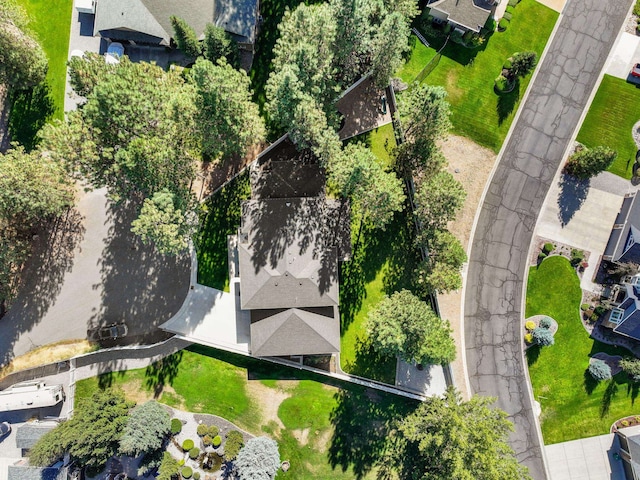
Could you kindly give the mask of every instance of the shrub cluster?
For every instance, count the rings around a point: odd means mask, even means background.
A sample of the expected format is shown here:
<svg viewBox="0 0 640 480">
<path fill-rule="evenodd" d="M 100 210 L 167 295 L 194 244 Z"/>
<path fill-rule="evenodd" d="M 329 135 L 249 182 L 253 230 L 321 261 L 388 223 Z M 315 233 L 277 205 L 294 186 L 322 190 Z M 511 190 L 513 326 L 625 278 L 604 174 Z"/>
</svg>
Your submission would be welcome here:
<svg viewBox="0 0 640 480">
<path fill-rule="evenodd" d="M 180 419 L 176 418 L 172 418 L 171 421 L 171 433 L 172 435 L 176 435 L 180 433 L 182 429 L 182 423 Z"/>
<path fill-rule="evenodd" d="M 593 359 L 590 364 L 588 370 L 591 375 L 595 380 L 600 381 L 607 380 L 612 378 L 612 374 L 611 369 L 607 363 L 602 360 L 598 359 Z"/>
<path fill-rule="evenodd" d="M 231 430 L 226 434 L 226 438 L 224 455 L 225 461 L 231 461 L 235 459 L 238 453 L 242 447 L 244 443 L 244 439 L 242 433 L 235 430 Z"/>
</svg>

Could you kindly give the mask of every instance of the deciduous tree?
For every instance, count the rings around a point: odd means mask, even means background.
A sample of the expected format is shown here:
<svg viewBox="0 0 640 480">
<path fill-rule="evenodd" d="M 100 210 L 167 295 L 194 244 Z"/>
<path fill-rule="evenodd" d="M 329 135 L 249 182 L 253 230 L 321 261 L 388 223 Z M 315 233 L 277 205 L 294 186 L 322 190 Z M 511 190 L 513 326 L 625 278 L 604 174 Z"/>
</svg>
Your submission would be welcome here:
<svg viewBox="0 0 640 480">
<path fill-rule="evenodd" d="M 272 480 L 275 476 L 280 466 L 280 459 L 277 442 L 267 437 L 257 437 L 248 440 L 244 447 L 239 452 L 235 463 L 240 480 Z"/>
<path fill-rule="evenodd" d="M 390 297 L 386 297 L 369 312 L 367 319 L 367 331 L 374 349 L 381 353 L 389 355 L 397 355 L 405 361 L 428 364 L 432 363 L 445 364 L 451 362 L 455 357 L 455 346 L 451 333 L 451 329 L 448 322 L 438 317 L 425 302 L 407 290 L 393 293 Z"/>
<path fill-rule="evenodd" d="M 507 438 L 513 427 L 505 412 L 490 406 L 496 399 L 488 397 L 473 396 L 470 401 L 462 401 L 459 393 L 450 387 L 443 397 L 430 397 L 401 423 L 399 429 L 407 443 L 404 448 L 398 448 L 396 452 L 402 479 L 412 479 L 439 480 L 443 479 L 476 480 L 530 480 L 526 468 L 520 465 L 507 442 Z"/>
</svg>

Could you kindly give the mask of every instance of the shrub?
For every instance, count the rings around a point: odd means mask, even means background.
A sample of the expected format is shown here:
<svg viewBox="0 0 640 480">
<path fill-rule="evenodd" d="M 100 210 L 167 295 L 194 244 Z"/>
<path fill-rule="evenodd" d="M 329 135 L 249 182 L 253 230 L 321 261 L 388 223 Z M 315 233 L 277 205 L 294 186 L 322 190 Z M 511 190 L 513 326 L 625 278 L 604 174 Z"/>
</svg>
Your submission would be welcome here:
<svg viewBox="0 0 640 480">
<path fill-rule="evenodd" d="M 550 329 L 553 323 L 551 319 L 549 317 L 545 317 L 540 320 L 539 325 L 541 328 Z"/>
<path fill-rule="evenodd" d="M 633 9 L 633 14 L 640 17 L 640 0 L 636 0 L 636 2 Z"/>
<path fill-rule="evenodd" d="M 634 382 L 640 382 L 640 360 L 635 358 L 624 358 L 618 363 L 622 369 L 630 378 Z"/>
<path fill-rule="evenodd" d="M 200 452 L 199 448 L 195 447 L 191 448 L 193 449 L 190 449 L 188 454 L 191 459 L 195 459 L 199 456 Z"/>
<path fill-rule="evenodd" d="M 197 427 L 197 435 L 201 437 L 207 435 L 208 431 L 208 426 L 204 424 L 199 424 Z"/>
<path fill-rule="evenodd" d="M 513 14 L 515 10 L 514 6 L 508 5 L 506 9 L 505 8 L 505 12 L 512 14 Z"/>
<path fill-rule="evenodd" d="M 509 0 L 508 5 L 508 6 L 513 7 L 515 7 L 518 3 L 519 0 Z"/>
<path fill-rule="evenodd" d="M 535 329 L 536 328 L 535 323 L 535 322 L 530 320 L 525 323 L 525 327 L 526 329 L 531 331 Z"/>
<path fill-rule="evenodd" d="M 538 255 L 538 260 L 540 261 L 544 260 L 547 256 L 547 254 L 543 252 L 540 252 Z"/>
<path fill-rule="evenodd" d="M 172 418 L 171 421 L 171 433 L 172 435 L 176 435 L 180 433 L 182 429 L 182 423 L 180 419 L 176 418 Z"/>
<path fill-rule="evenodd" d="M 244 443 L 243 435 L 239 431 L 231 430 L 226 435 L 226 441 L 224 447 L 224 457 L 226 461 L 231 461 L 235 459 L 238 453 L 242 447 Z"/>
<path fill-rule="evenodd" d="M 575 152 L 569 159 L 566 165 L 566 171 L 571 174 L 579 178 L 588 178 L 608 169 L 617 157 L 617 152 L 609 148 L 601 146 L 599 146 L 589 149 L 584 148 Z"/>
<path fill-rule="evenodd" d="M 623 420 L 622 419 L 621 424 L 624 427 L 628 427 L 629 425 L 629 421 L 625 420 Z"/>
<path fill-rule="evenodd" d="M 501 20 L 503 19 L 509 21 L 512 19 L 512 14 L 508 12 L 505 12 Z"/>
<path fill-rule="evenodd" d="M 584 252 L 580 250 L 576 249 L 572 249 L 571 254 L 571 258 L 570 263 L 574 266 L 576 266 L 582 262 L 584 258 Z"/>
<path fill-rule="evenodd" d="M 496 28 L 496 22 L 493 16 L 489 16 L 483 28 L 488 32 L 494 32 Z"/>
<path fill-rule="evenodd" d="M 505 69 L 509 70 L 512 66 L 511 58 L 507 58 L 503 64 L 503 69 Z"/>
<path fill-rule="evenodd" d="M 216 435 L 212 440 L 212 446 L 215 448 L 219 447 L 221 444 L 222 440 L 220 436 L 218 435 Z"/>
<path fill-rule="evenodd" d="M 192 468 L 187 466 L 182 469 L 181 472 L 182 477 L 186 479 L 191 478 L 193 474 Z"/>
<path fill-rule="evenodd" d="M 501 92 L 502 92 L 506 90 L 508 86 L 508 82 L 507 78 L 502 75 L 500 75 L 495 79 L 494 83 L 496 91 Z"/>
<path fill-rule="evenodd" d="M 467 44 L 472 41 L 473 36 L 473 32 L 472 31 L 468 31 L 463 34 L 462 38 L 465 44 Z"/>
<path fill-rule="evenodd" d="M 533 335 L 531 333 L 527 333 L 524 338 L 526 342 L 530 344 L 533 343 Z"/>
<path fill-rule="evenodd" d="M 586 311 L 590 309 L 590 305 L 588 303 L 584 303 L 580 305 L 582 306 L 580 307 L 582 311 Z"/>
<path fill-rule="evenodd" d="M 554 249 L 555 247 L 553 243 L 549 242 L 548 242 L 546 243 L 545 243 L 542 250 L 547 254 L 551 253 Z"/>
<path fill-rule="evenodd" d="M 212 437 L 208 436 L 210 435 L 205 435 L 202 440 L 202 441 L 205 446 L 210 446 L 212 443 Z"/>
<path fill-rule="evenodd" d="M 212 438 L 218 435 L 219 431 L 219 428 L 215 425 L 210 425 L 208 429 L 208 430 L 207 434 Z"/>
<path fill-rule="evenodd" d="M 591 375 L 595 380 L 600 381 L 607 380 L 612 378 L 611 369 L 607 363 L 602 360 L 598 359 L 593 359 L 590 364 L 588 370 Z"/>
<path fill-rule="evenodd" d="M 598 317 L 606 313 L 606 308 L 601 305 L 598 305 L 594 310 L 594 312 Z"/>
<path fill-rule="evenodd" d="M 193 476 L 194 480 L 200 480 L 200 472 L 197 471 L 193 473 Z"/>
<path fill-rule="evenodd" d="M 451 32 L 452 28 L 451 24 L 447 23 L 444 28 L 443 30 L 445 34 L 449 34 Z"/>
<path fill-rule="evenodd" d="M 498 30 L 500 31 L 504 31 L 508 28 L 509 24 L 509 20 L 505 19 L 507 18 L 503 18 L 499 21 L 498 26 Z"/>
<path fill-rule="evenodd" d="M 185 461 L 184 458 L 181 458 L 178 462 L 179 466 L 183 467 L 181 466 L 183 466 Z"/>
<path fill-rule="evenodd" d="M 194 441 L 190 439 L 185 439 L 182 445 L 182 449 L 185 451 L 190 451 L 193 447 L 194 449 Z"/>
<path fill-rule="evenodd" d="M 543 328 L 539 327 L 534 329 L 532 333 L 533 338 L 536 343 L 541 346 L 549 346 L 554 344 L 554 337 L 550 330 Z"/>
</svg>

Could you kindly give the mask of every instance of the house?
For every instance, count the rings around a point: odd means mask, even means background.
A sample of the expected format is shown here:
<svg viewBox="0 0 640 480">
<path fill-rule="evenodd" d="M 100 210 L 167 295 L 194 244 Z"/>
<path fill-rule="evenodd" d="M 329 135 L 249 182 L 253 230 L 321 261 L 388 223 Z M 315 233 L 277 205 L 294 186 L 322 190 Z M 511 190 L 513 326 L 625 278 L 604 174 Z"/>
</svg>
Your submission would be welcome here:
<svg viewBox="0 0 640 480">
<path fill-rule="evenodd" d="M 430 14 L 437 21 L 441 23 L 448 23 L 463 33 L 467 31 L 472 31 L 478 33 L 485 24 L 492 12 L 493 6 L 498 4 L 500 0 L 432 0 L 427 6 L 430 10 Z"/>
<path fill-rule="evenodd" d="M 617 216 L 606 247 L 602 259 L 616 263 L 633 263 L 640 264 L 640 200 L 638 200 L 638 196 L 636 192 L 625 195 L 620 211 Z"/>
<path fill-rule="evenodd" d="M 618 429 L 615 433 L 620 445 L 619 454 L 625 474 L 626 480 L 640 480 L 640 426 L 634 426 L 625 428 Z"/>
<path fill-rule="evenodd" d="M 238 43 L 241 48 L 252 50 L 255 41 L 259 4 L 258 0 L 98 0 L 95 10 L 94 36 L 100 36 L 109 40 L 148 45 L 170 46 L 173 30 L 170 20 L 172 15 L 182 18 L 193 28 L 197 36 L 202 39 L 206 25 L 212 23 L 225 29 Z"/>
<path fill-rule="evenodd" d="M 604 320 L 602 326 L 612 328 L 615 333 L 638 340 L 640 340 L 640 284 L 638 284 L 638 278 L 632 277 L 632 283 L 621 284 L 621 290 L 618 295 L 619 300 L 617 306 L 612 309 Z"/>
<path fill-rule="evenodd" d="M 251 172 L 252 198 L 242 204 L 242 218 L 237 240 L 241 309 L 250 311 L 251 354 L 255 356 L 291 356 L 332 354 L 340 351 L 340 332 L 338 262 L 350 258 L 349 208 L 347 202 L 325 198 L 324 174 L 316 158 L 308 151 L 299 152 L 286 136 L 261 154 Z"/>
</svg>

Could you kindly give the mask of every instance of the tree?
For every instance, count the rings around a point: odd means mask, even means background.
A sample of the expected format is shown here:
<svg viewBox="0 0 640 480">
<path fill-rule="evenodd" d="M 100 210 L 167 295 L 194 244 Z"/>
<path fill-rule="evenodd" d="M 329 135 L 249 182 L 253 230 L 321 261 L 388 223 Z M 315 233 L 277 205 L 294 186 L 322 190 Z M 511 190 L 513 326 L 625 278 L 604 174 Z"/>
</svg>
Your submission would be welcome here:
<svg viewBox="0 0 640 480">
<path fill-rule="evenodd" d="M 591 359 L 590 364 L 588 370 L 591 375 L 595 380 L 600 381 L 608 380 L 612 378 L 612 374 L 611 369 L 607 363 L 602 360 L 598 359 Z"/>
<path fill-rule="evenodd" d="M 401 66 L 404 62 L 403 55 L 408 49 L 408 39 L 410 31 L 408 23 L 401 12 L 395 12 L 386 16 L 377 30 L 377 33 L 372 42 L 371 53 L 371 71 L 373 80 L 378 86 L 383 87 L 388 85 L 390 78 Z"/>
<path fill-rule="evenodd" d="M 280 466 L 280 458 L 277 443 L 272 439 L 265 437 L 257 437 L 249 440 L 239 452 L 235 463 L 240 480 L 270 480 L 274 478 Z"/>
<path fill-rule="evenodd" d="M 143 242 L 149 244 L 153 243 L 161 254 L 176 254 L 185 250 L 188 246 L 189 239 L 193 228 L 185 212 L 175 208 L 175 195 L 165 189 L 154 194 L 152 198 L 145 199 L 140 215 L 132 223 L 131 231 L 140 236 Z"/>
<path fill-rule="evenodd" d="M 422 228 L 429 230 L 441 230 L 445 228 L 448 222 L 454 219 L 457 212 L 462 206 L 466 197 L 466 193 L 460 183 L 448 171 L 440 171 L 440 172 L 420 183 L 417 188 L 414 198 L 415 206 L 415 215 Z"/>
<path fill-rule="evenodd" d="M 407 290 L 393 293 L 390 297 L 386 297 L 369 312 L 367 319 L 367 331 L 373 347 L 378 352 L 388 355 L 397 355 L 405 361 L 426 364 L 434 363 L 447 364 L 455 359 L 455 346 L 451 333 L 451 329 L 448 322 L 438 317 L 425 302 Z"/>
<path fill-rule="evenodd" d="M 225 57 L 230 64 L 235 65 L 237 60 L 238 52 L 237 45 L 228 33 L 222 28 L 209 23 L 206 25 L 204 33 L 205 37 L 202 50 L 206 59 L 215 64 L 221 57 Z"/>
<path fill-rule="evenodd" d="M 402 114 L 402 122 L 406 141 L 396 149 L 394 156 L 397 167 L 407 174 L 419 171 L 423 173 L 426 177 L 430 177 L 441 169 L 445 162 L 436 144 L 437 140 L 444 137 L 450 128 L 450 106 L 446 99 L 447 94 L 443 87 L 430 86 L 426 84 L 414 84 L 400 100 L 399 110 Z"/>
<path fill-rule="evenodd" d="M 171 428 L 171 418 L 167 411 L 158 403 L 154 401 L 150 401 L 138 406 L 131 411 L 120 442 L 120 452 L 131 457 L 136 457 L 142 454 L 152 453 L 161 448 L 165 439 L 170 434 Z"/>
<path fill-rule="evenodd" d="M 196 58 L 201 54 L 200 46 L 195 32 L 191 26 L 183 19 L 175 16 L 171 16 L 170 19 L 174 32 L 174 39 L 178 48 L 186 55 L 189 57 Z"/>
<path fill-rule="evenodd" d="M 83 57 L 74 56 L 68 62 L 69 82 L 74 91 L 80 96 L 87 97 L 93 90 L 97 83 L 107 75 L 117 69 L 117 65 L 107 63 L 102 55 L 94 52 L 85 52 Z M 130 62 L 127 56 L 120 58 L 120 62 Z"/>
<path fill-rule="evenodd" d="M 617 157 L 617 152 L 609 148 L 602 146 L 598 146 L 591 149 L 583 148 L 571 155 L 566 165 L 566 171 L 570 174 L 576 177 L 585 179 L 593 176 L 605 170 L 611 166 Z"/>
<path fill-rule="evenodd" d="M 157 480 L 174 480 L 180 471 L 180 464 L 169 452 L 165 451 L 163 454 L 162 460 L 158 470 Z"/>
<path fill-rule="evenodd" d="M 19 273 L 22 266 L 28 257 L 29 253 L 29 243 L 24 237 L 19 235 L 13 228 L 4 227 L 0 229 L 0 317 L 5 313 L 17 293 L 19 282 Z"/>
<path fill-rule="evenodd" d="M 0 0 L 0 83 L 5 84 L 14 89 L 27 89 L 36 85 L 43 81 L 46 75 L 48 67 L 47 57 L 39 43 L 33 37 L 27 28 L 28 20 L 25 11 L 10 0 Z"/>
<path fill-rule="evenodd" d="M 0 154 L 0 225 L 4 222 L 12 225 L 19 230 L 28 229 L 37 222 L 52 216 L 59 216 L 73 204 L 74 193 L 72 184 L 63 166 L 59 163 L 38 152 L 26 153 L 21 146 L 10 150 L 5 154 Z"/>
<path fill-rule="evenodd" d="M 515 78 L 523 77 L 530 73 L 535 67 L 537 63 L 537 55 L 534 51 L 516 52 L 512 57 L 511 62 L 510 75 Z"/>
<path fill-rule="evenodd" d="M 416 276 L 417 287 L 425 295 L 436 291 L 445 292 L 459 289 L 462 285 L 461 269 L 463 264 L 467 259 L 465 251 L 457 238 L 446 230 L 438 230 L 434 232 L 423 230 L 418 237 L 419 245 L 423 244 L 426 248 L 428 255 L 427 259 L 420 263 Z"/>
<path fill-rule="evenodd" d="M 533 339 L 535 343 L 541 346 L 552 346 L 555 342 L 553 333 L 549 329 L 540 327 L 534 329 L 532 333 Z"/>
<path fill-rule="evenodd" d="M 640 382 L 640 359 L 634 358 L 625 358 L 619 361 L 619 365 L 626 374 L 631 378 L 633 382 Z"/>
<path fill-rule="evenodd" d="M 97 470 L 101 469 L 109 458 L 117 453 L 120 440 L 128 420 L 128 414 L 134 403 L 125 400 L 123 392 L 110 390 L 96 391 L 89 400 L 79 403 L 76 407 L 73 417 L 46 434 L 36 443 L 29 453 L 30 464 L 36 466 L 47 466 L 63 456 L 64 452 L 68 452 L 72 460 L 80 466 L 86 466 Z"/>
<path fill-rule="evenodd" d="M 364 221 L 370 223 L 376 228 L 383 228 L 392 220 L 394 213 L 402 210 L 405 198 L 402 183 L 393 172 L 384 172 L 372 151 L 361 144 L 349 144 L 333 163 L 329 164 L 329 182 L 333 190 L 343 197 L 350 198 L 353 215 L 360 215 Z"/>
<path fill-rule="evenodd" d="M 401 467 L 401 478 L 418 478 L 426 480 L 456 479 L 461 480 L 531 480 L 525 468 L 520 465 L 507 442 L 508 435 L 513 430 L 513 426 L 504 411 L 490 407 L 495 398 L 475 396 L 465 403 L 457 391 L 450 387 L 442 397 L 430 397 L 400 423 L 399 430 L 407 443 L 395 452 Z"/>
<path fill-rule="evenodd" d="M 233 155 L 245 155 L 249 147 L 263 141 L 266 135 L 264 123 L 260 115 L 258 107 L 252 100 L 252 93 L 250 89 L 250 80 L 245 72 L 236 70 L 222 59 L 215 66 L 209 60 L 199 59 L 192 69 L 192 78 L 197 90 L 196 104 L 198 112 L 197 123 L 200 133 L 203 152 L 213 158 L 227 157 Z"/>
</svg>

